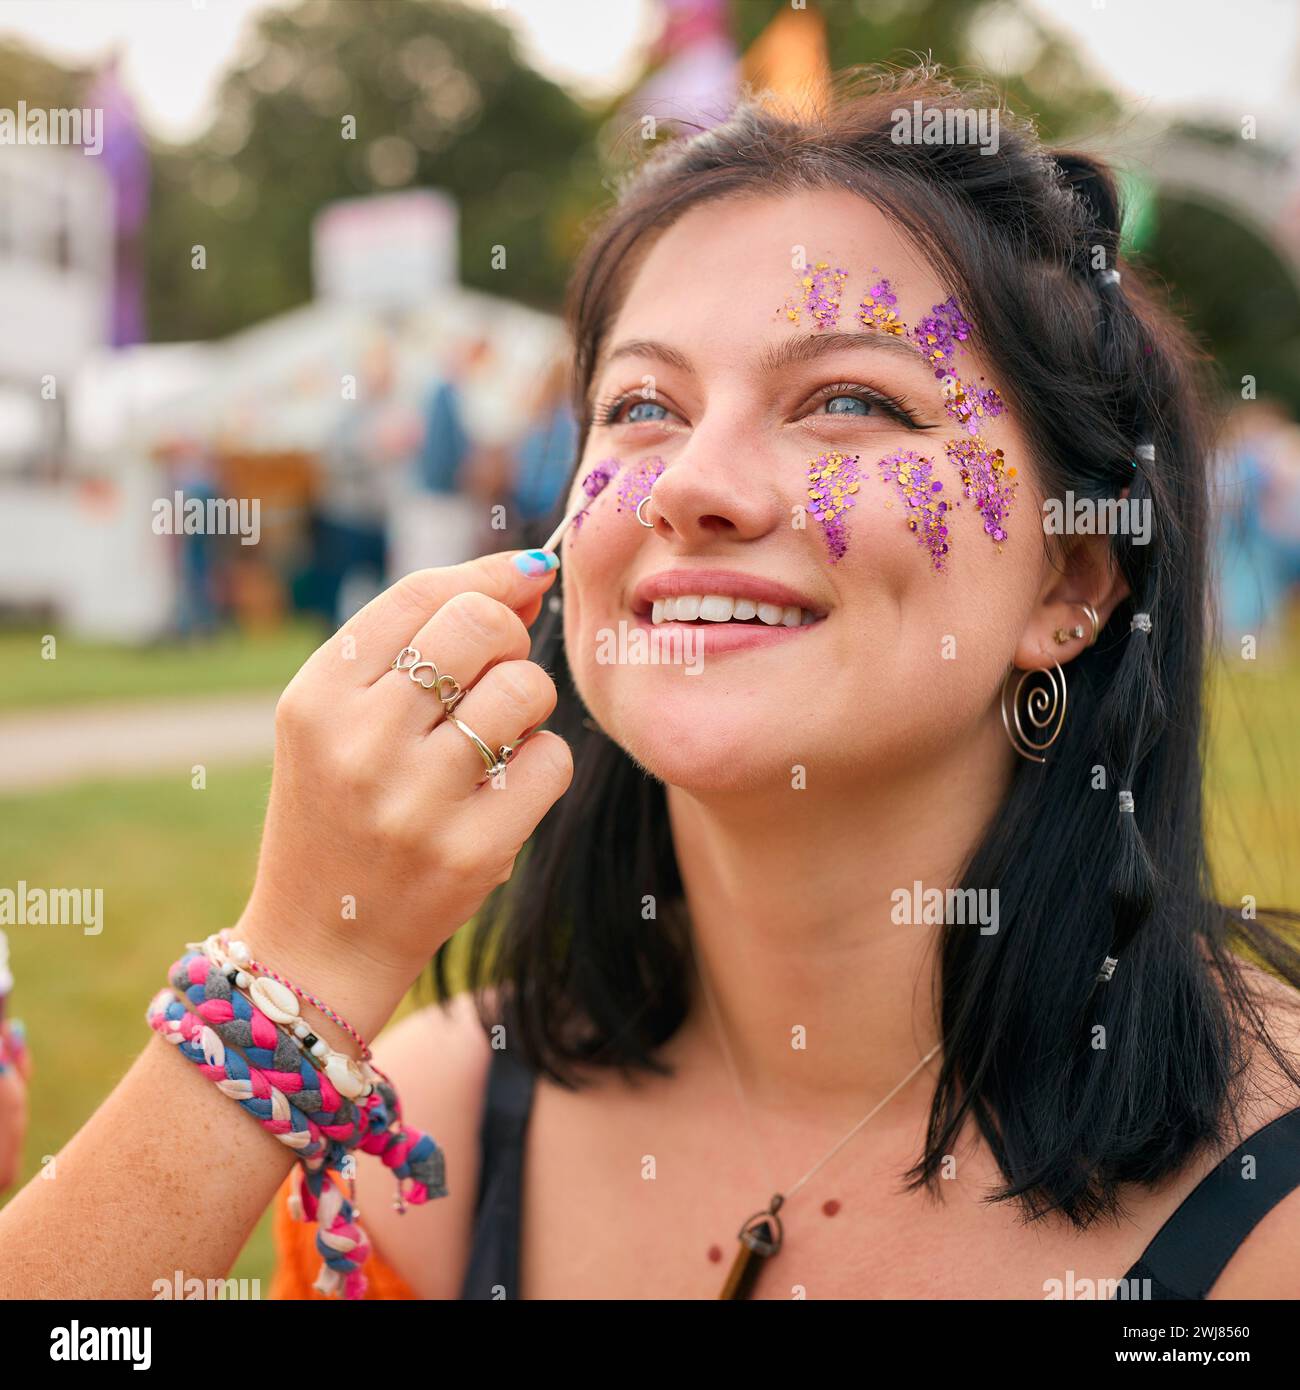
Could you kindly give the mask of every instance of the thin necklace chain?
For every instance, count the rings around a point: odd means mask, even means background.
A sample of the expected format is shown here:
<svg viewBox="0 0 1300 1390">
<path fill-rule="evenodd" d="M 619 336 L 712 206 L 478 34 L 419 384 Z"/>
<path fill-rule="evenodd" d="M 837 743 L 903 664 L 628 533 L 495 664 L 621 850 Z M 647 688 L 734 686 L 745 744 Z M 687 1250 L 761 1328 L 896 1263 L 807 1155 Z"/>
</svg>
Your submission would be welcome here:
<svg viewBox="0 0 1300 1390">
<path fill-rule="evenodd" d="M 940 1050 L 942 1043 L 936 1044 L 906 1076 L 786 1192 L 781 1193 L 773 1181 L 754 1125 L 752 1116 L 720 1015 L 697 954 L 693 951 L 697 971 L 724 1054 L 727 1065 L 750 1132 L 752 1144 L 767 1177 L 769 1190 L 774 1195 L 780 1194 L 783 1202 L 788 1201 L 827 1163 L 891 1100 L 907 1085 Z"/>
</svg>

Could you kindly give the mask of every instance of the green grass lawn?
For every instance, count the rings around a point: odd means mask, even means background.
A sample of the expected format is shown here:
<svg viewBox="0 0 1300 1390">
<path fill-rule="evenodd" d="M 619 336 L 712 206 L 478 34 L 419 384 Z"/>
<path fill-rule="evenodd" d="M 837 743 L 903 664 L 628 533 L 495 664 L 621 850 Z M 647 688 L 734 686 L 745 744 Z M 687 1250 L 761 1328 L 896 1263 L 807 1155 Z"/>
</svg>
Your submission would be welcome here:
<svg viewBox="0 0 1300 1390">
<path fill-rule="evenodd" d="M 103 783 L 0 799 L 4 851 L 0 882 L 11 885 L 21 876 L 34 884 L 103 887 L 103 932 L 89 937 L 75 927 L 11 927 L 8 931 L 16 985 L 11 1012 L 25 1021 L 35 1069 L 22 1182 L 39 1169 L 42 1155 L 57 1153 L 129 1067 L 149 1036 L 143 1010 L 183 945 L 230 924 L 240 914 L 252 880 L 270 772 L 262 768 L 210 771 L 206 790 L 192 791 L 187 779 Z M 269 1212 L 252 1236 L 231 1276 L 261 1279 L 263 1295 L 269 1287 L 272 1256 Z"/>
<path fill-rule="evenodd" d="M 17 986 L 12 1010 L 26 1021 L 36 1068 L 23 1181 L 40 1167 L 41 1155 L 57 1153 L 123 1073 L 148 1037 L 142 1009 L 181 945 L 228 924 L 240 914 L 252 877 L 269 773 L 259 768 L 209 772 L 207 789 L 195 792 L 186 779 L 104 783 L 0 798 L 3 852 L 0 880 L 103 887 L 106 925 L 99 936 L 84 936 L 75 928 L 14 928 L 9 931 Z M 1300 649 L 1287 665 L 1270 669 L 1239 661 L 1216 674 L 1212 746 L 1207 770 L 1212 851 L 1219 891 L 1230 902 L 1249 892 L 1262 903 L 1299 907 L 1293 848 L 1300 842 L 1300 818 L 1293 789 L 1300 783 Z M 261 1279 L 264 1293 L 270 1285 L 271 1257 L 268 1217 L 259 1225 L 232 1274 Z M 245 672 L 274 670 L 269 656 L 263 666 L 248 662 Z"/>
<path fill-rule="evenodd" d="M 37 629 L 0 630 L 0 714 L 20 709 L 41 708 L 104 699 L 159 698 L 282 689 L 310 653 L 327 637 L 324 626 L 301 617 L 262 635 L 229 629 L 209 639 L 189 643 L 173 641 L 137 647 L 94 643 L 54 633 L 53 660 L 46 656 L 45 633 Z"/>
</svg>

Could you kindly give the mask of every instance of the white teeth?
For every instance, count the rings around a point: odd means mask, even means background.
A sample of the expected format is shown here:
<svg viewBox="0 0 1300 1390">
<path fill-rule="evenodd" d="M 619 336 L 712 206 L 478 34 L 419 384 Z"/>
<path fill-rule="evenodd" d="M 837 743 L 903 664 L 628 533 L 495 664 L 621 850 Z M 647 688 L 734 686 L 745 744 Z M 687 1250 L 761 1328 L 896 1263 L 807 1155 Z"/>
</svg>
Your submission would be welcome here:
<svg viewBox="0 0 1300 1390">
<path fill-rule="evenodd" d="M 802 626 L 816 621 L 815 614 L 796 605 L 782 605 L 770 603 L 757 603 L 753 600 L 718 594 L 701 595 L 682 595 L 653 599 L 650 616 L 654 625 L 678 621 L 685 622 L 700 621 L 723 623 L 733 620 L 745 622 L 758 618 L 764 625 Z"/>
<path fill-rule="evenodd" d="M 701 601 L 699 611 L 700 619 L 713 622 L 726 622 L 732 618 L 735 603 L 732 598 L 720 595 L 705 595 Z"/>
</svg>

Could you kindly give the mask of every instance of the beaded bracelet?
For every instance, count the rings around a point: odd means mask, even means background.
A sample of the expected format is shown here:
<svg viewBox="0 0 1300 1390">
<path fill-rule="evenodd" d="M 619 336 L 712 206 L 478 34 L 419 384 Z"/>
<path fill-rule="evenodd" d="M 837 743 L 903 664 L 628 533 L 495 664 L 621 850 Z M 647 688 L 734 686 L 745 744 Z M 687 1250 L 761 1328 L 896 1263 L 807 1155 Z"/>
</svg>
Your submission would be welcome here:
<svg viewBox="0 0 1300 1390">
<path fill-rule="evenodd" d="M 290 1030 L 303 1049 L 313 1056 L 341 1094 L 353 1099 L 369 1094 L 378 1073 L 367 1064 L 369 1050 L 356 1032 L 331 1011 L 327 1013 L 362 1042 L 365 1054 L 360 1064 L 332 1047 L 312 1031 L 308 1023 L 300 1017 L 295 988 L 286 981 L 261 973 L 253 974 L 254 964 L 243 942 L 226 943 L 220 933 L 200 943 L 189 943 L 190 949 L 201 951 L 222 970 L 231 985 L 247 993 L 250 1002 L 272 1021 Z M 326 1007 L 307 995 L 325 1013 Z"/>
<path fill-rule="evenodd" d="M 353 1203 L 334 1186 L 327 1173 L 344 1169 L 353 1147 L 377 1155 L 397 1179 L 396 1210 L 446 1194 L 444 1154 L 430 1137 L 403 1125 L 397 1092 L 382 1073 L 366 1064 L 373 1077 L 369 1094 L 355 1105 L 316 1069 L 300 1041 L 239 992 L 219 965 L 198 952 L 177 960 L 170 973 L 171 990 L 161 990 L 149 1007 L 148 1022 L 219 1086 L 295 1152 L 302 1166 L 295 1171 L 289 1210 L 296 1219 L 317 1221 L 316 1245 L 324 1263 L 315 1287 L 322 1293 L 361 1297 L 366 1284 L 359 1270 L 369 1252 Z"/>
<path fill-rule="evenodd" d="M 359 1032 L 343 1018 L 322 1001 L 289 980 L 250 956 L 246 945 L 242 942 L 231 939 L 229 929 L 224 929 L 208 940 L 215 940 L 219 948 L 227 949 L 234 962 L 242 964 L 244 972 L 252 976 L 263 976 L 287 988 L 300 999 L 308 1003 L 354 1038 L 361 1048 L 361 1060 L 370 1061 L 372 1054 L 371 1049 Z M 286 1004 L 286 1010 L 296 1017 L 297 1011 Z M 295 1026 L 294 1031 L 300 1037 L 304 1036 Z"/>
</svg>

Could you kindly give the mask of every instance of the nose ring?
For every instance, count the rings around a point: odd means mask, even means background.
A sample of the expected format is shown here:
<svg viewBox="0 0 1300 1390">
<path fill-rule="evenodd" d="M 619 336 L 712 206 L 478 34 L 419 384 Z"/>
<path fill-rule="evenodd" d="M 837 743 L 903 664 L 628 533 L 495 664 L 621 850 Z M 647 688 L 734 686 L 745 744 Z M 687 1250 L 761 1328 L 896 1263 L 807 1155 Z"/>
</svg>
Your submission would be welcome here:
<svg viewBox="0 0 1300 1390">
<path fill-rule="evenodd" d="M 637 504 L 636 511 L 636 517 L 638 522 L 644 527 L 650 529 L 654 529 L 654 522 L 646 521 L 642 515 L 642 510 L 651 499 L 649 494 Z"/>
</svg>

